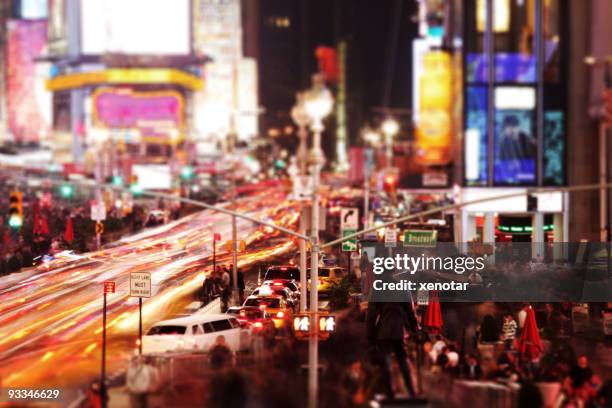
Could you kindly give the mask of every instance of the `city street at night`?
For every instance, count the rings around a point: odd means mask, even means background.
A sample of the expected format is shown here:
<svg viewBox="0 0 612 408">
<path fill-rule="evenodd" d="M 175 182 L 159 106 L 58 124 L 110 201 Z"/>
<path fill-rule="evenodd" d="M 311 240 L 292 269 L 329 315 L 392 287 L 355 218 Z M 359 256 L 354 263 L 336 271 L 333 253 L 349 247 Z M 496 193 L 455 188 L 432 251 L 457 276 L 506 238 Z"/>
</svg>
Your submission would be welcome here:
<svg viewBox="0 0 612 408">
<path fill-rule="evenodd" d="M 398 408 L 597 408 L 612 407 L 612 24 L 612 1 L 601 0 L 0 0 L 0 407 L 135 408 Z"/>
</svg>

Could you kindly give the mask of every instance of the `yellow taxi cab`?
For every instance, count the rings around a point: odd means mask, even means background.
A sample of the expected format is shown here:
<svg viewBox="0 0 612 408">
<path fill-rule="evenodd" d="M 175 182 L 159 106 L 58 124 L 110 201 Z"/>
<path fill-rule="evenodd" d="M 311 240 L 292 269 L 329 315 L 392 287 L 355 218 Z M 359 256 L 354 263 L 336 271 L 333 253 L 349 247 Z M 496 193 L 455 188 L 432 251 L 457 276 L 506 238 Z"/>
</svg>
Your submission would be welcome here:
<svg viewBox="0 0 612 408">
<path fill-rule="evenodd" d="M 335 266 L 333 267 L 320 267 L 318 271 L 318 284 L 317 288 L 320 293 L 325 293 L 329 291 L 334 284 L 338 284 L 346 274 L 346 271 L 340 267 Z M 309 277 L 308 282 L 308 290 L 310 291 L 311 286 L 310 271 L 309 269 L 308 274 Z"/>
<path fill-rule="evenodd" d="M 257 296 L 249 296 L 242 305 L 247 307 L 252 306 L 257 307 L 264 311 L 265 318 L 270 318 L 274 323 L 275 328 L 279 329 L 285 327 L 285 325 L 292 321 L 293 315 L 293 311 L 291 307 L 283 297 L 279 295 L 269 294 L 271 295 Z"/>
</svg>

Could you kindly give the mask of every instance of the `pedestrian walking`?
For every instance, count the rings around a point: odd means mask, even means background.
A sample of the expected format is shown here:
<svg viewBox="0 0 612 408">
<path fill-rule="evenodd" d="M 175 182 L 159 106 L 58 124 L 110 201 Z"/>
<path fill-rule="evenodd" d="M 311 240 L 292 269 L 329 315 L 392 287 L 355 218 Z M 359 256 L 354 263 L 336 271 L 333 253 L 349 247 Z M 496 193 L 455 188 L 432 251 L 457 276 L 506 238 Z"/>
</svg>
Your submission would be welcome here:
<svg viewBox="0 0 612 408">
<path fill-rule="evenodd" d="M 404 334 L 406 329 L 412 333 L 416 332 L 417 322 L 414 313 L 409 304 L 393 302 L 384 303 L 370 302 L 368 307 L 366 320 L 368 340 L 374 344 L 378 353 L 380 353 L 382 369 L 382 378 L 387 396 L 390 400 L 394 400 L 394 395 L 391 378 L 392 355 L 395 355 L 399 367 L 407 390 L 411 397 L 416 396 L 412 381 L 411 372 L 407 362 L 407 355 L 404 345 Z"/>
<path fill-rule="evenodd" d="M 507 350 L 510 350 L 514 341 L 516 337 L 517 328 L 518 326 L 511 313 L 507 313 L 504 318 L 504 321 L 502 329 L 502 340 L 505 342 Z"/>
</svg>

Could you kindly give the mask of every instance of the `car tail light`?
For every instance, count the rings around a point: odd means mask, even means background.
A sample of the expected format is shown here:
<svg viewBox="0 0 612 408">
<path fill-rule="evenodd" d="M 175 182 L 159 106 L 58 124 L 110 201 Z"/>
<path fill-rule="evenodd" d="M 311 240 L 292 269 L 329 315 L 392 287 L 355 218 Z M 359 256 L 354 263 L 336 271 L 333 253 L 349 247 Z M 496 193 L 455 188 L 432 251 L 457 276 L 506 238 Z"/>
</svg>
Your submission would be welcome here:
<svg viewBox="0 0 612 408">
<path fill-rule="evenodd" d="M 255 322 L 253 325 L 254 328 L 262 328 L 263 326 L 264 325 L 260 322 Z"/>
<path fill-rule="evenodd" d="M 140 339 L 136 339 L 135 343 L 136 347 L 140 347 L 141 342 Z"/>
<path fill-rule="evenodd" d="M 322 285 L 322 280 L 320 279 L 318 279 L 318 284 L 319 286 Z"/>
<path fill-rule="evenodd" d="M 283 318 L 284 316 L 284 312 L 280 311 L 279 311 L 276 316 L 278 318 Z"/>
<path fill-rule="evenodd" d="M 259 304 L 259 309 L 264 310 L 266 307 L 266 305 L 262 304 L 260 306 Z"/>
<path fill-rule="evenodd" d="M 285 267 L 282 267 L 280 269 L 283 271 L 285 271 L 289 268 Z"/>
<path fill-rule="evenodd" d="M 282 286 L 282 283 L 280 282 L 273 282 L 273 286 Z"/>
</svg>

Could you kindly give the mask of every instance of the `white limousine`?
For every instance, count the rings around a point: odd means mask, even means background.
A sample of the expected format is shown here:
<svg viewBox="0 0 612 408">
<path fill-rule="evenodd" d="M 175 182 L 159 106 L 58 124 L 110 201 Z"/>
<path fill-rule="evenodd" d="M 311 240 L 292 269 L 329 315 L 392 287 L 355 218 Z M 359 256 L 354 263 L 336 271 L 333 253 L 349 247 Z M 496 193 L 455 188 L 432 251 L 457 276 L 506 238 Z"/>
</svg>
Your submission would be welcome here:
<svg viewBox="0 0 612 408">
<path fill-rule="evenodd" d="M 249 328 L 243 328 L 236 318 L 225 314 L 206 314 L 202 315 L 195 315 L 158 322 L 151 327 L 143 338 L 143 353 L 158 353 L 183 350 L 197 350 L 208 351 L 219 335 L 223 335 L 228 346 L 234 351 L 241 351 L 249 349 L 251 345 Z"/>
</svg>

